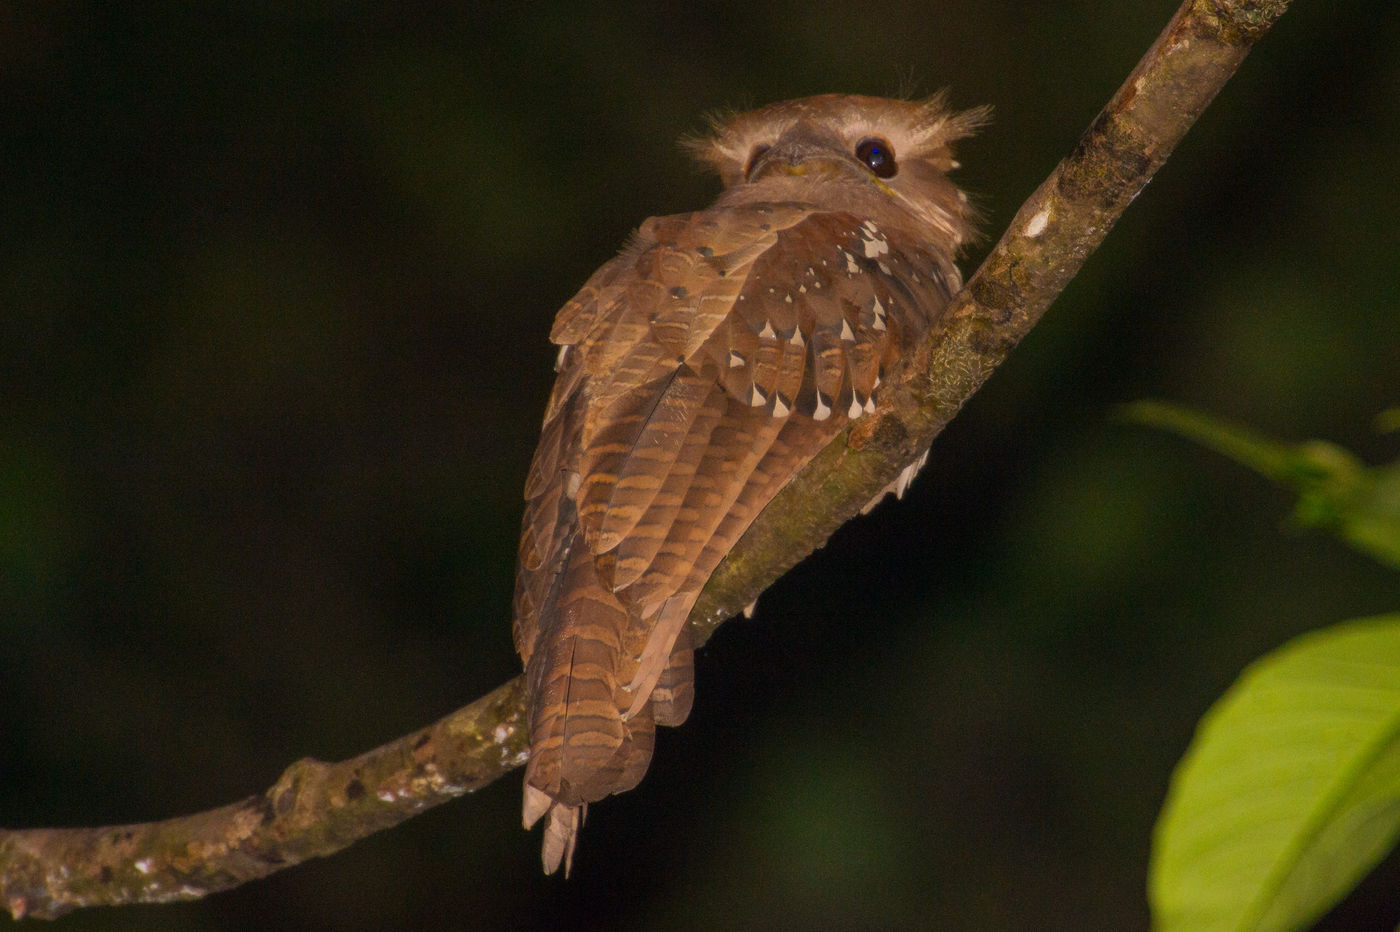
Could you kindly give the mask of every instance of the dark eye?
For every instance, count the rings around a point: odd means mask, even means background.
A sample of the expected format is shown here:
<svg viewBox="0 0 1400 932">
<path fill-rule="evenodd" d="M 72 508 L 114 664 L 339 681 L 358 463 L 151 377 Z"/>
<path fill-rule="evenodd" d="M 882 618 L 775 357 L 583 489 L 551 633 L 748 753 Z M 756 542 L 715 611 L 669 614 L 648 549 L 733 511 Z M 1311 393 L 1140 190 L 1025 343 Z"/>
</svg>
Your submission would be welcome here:
<svg viewBox="0 0 1400 932">
<path fill-rule="evenodd" d="M 856 157 L 879 178 L 892 178 L 898 170 L 894 150 L 886 140 L 876 137 L 867 137 L 859 142 L 855 150 Z"/>
<path fill-rule="evenodd" d="M 765 144 L 761 144 L 754 147 L 750 154 L 745 170 L 745 178 L 747 179 L 751 174 L 756 163 L 763 155 L 769 151 L 771 147 Z"/>
</svg>

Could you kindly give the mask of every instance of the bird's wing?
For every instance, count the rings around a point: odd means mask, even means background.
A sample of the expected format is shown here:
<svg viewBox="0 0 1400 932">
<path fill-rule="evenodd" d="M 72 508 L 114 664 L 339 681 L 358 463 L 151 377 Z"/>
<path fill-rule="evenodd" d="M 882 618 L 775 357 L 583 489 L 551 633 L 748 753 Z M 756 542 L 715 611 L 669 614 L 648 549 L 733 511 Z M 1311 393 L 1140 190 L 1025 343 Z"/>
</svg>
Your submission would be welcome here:
<svg viewBox="0 0 1400 932">
<path fill-rule="evenodd" d="M 582 350 L 587 386 L 580 445 L 578 511 L 586 539 L 606 583 L 650 617 L 663 601 L 709 577 L 700 555 L 706 549 L 725 554 L 762 506 L 825 444 L 850 421 L 873 409 L 873 397 L 885 368 L 936 321 L 957 283 L 956 268 L 919 244 L 847 214 L 811 211 L 796 205 L 762 205 L 652 220 L 612 286 L 604 291 L 586 330 L 576 326 L 584 315 L 555 330 L 555 337 Z"/>
<path fill-rule="evenodd" d="M 802 205 L 773 203 L 648 220 L 628 250 L 601 269 L 559 314 L 551 338 L 563 345 L 560 373 L 527 485 L 527 508 L 517 588 L 516 637 L 536 694 L 531 784 L 573 804 L 632 786 L 649 759 L 651 721 L 677 725 L 688 713 L 692 674 L 685 621 L 706 579 L 764 506 L 848 422 L 870 411 L 884 369 L 936 321 L 958 281 L 953 264 L 914 240 L 844 213 L 815 211 Z"/>
</svg>

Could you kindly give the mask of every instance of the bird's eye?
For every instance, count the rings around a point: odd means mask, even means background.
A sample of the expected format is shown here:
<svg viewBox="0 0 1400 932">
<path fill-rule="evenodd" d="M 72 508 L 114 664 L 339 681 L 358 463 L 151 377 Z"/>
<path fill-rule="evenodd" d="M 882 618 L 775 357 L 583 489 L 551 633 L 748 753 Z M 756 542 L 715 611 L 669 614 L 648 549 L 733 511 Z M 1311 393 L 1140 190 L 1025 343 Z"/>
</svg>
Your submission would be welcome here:
<svg viewBox="0 0 1400 932">
<path fill-rule="evenodd" d="M 760 158 L 770 150 L 771 146 L 765 144 L 761 144 L 754 147 L 750 154 L 745 170 L 745 177 L 746 179 L 751 175 L 755 165 Z"/>
<path fill-rule="evenodd" d="M 878 137 L 867 137 L 859 142 L 855 150 L 856 158 L 879 178 L 892 178 L 897 172 L 898 168 L 893 149 L 887 141 Z"/>
</svg>

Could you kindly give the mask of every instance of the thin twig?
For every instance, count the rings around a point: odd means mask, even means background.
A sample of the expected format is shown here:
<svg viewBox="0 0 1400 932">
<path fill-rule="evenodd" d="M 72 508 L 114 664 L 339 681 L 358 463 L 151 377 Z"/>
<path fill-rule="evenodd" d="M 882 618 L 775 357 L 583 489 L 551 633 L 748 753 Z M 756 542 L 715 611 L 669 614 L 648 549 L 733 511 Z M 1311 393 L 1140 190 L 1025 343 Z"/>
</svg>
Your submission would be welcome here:
<svg viewBox="0 0 1400 932">
<path fill-rule="evenodd" d="M 880 411 L 834 442 L 765 510 L 711 579 L 691 617 L 699 642 L 824 541 L 925 448 L 1049 307 L 1259 39 L 1288 7 L 1286 0 L 1188 0 L 1072 151 L 1022 207 L 1002 238 L 951 306 L 945 324 L 887 384 Z M 299 760 L 265 793 L 216 810 L 159 822 L 91 828 L 0 831 L 0 888 L 11 915 L 53 918 L 83 906 L 194 899 L 247 882 L 316 856 L 327 855 L 422 811 L 487 784 L 523 763 L 527 754 L 522 680 L 518 678 L 431 726 L 341 764 Z"/>
</svg>

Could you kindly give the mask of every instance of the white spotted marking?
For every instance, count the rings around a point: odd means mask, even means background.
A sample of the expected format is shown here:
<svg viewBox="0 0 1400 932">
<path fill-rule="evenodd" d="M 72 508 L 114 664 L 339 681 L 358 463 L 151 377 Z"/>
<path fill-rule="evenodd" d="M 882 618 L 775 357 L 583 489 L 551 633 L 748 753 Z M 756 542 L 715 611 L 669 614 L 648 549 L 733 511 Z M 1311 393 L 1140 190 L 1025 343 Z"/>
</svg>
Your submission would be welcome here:
<svg viewBox="0 0 1400 932">
<path fill-rule="evenodd" d="M 730 350 L 728 358 L 728 368 L 735 368 L 743 367 L 746 361 L 742 354 L 736 351 Z"/>
<path fill-rule="evenodd" d="M 752 385 L 749 404 L 754 407 L 759 407 L 766 404 L 767 400 L 766 396 L 757 385 Z"/>
<path fill-rule="evenodd" d="M 571 498 L 575 496 L 580 488 L 581 482 L 580 474 L 575 471 L 568 471 L 565 475 L 565 483 L 566 495 Z"/>
<path fill-rule="evenodd" d="M 1026 229 L 1026 234 L 1031 237 L 1036 237 L 1043 233 L 1048 225 L 1050 215 L 1050 211 L 1047 206 L 1033 216 L 1028 223 Z"/>
<path fill-rule="evenodd" d="M 854 256 L 850 253 L 843 250 L 842 253 L 846 261 L 846 267 L 849 274 L 853 275 L 859 273 L 859 266 L 856 264 Z"/>
<path fill-rule="evenodd" d="M 832 409 L 829 404 L 825 402 L 822 394 L 819 390 L 816 395 L 816 405 L 812 416 L 814 421 L 822 421 L 830 417 L 832 413 Z"/>
<path fill-rule="evenodd" d="M 847 320 L 843 317 L 840 335 L 840 340 L 854 342 L 854 334 Z"/>
<path fill-rule="evenodd" d="M 786 293 L 784 300 L 786 303 L 792 303 L 793 299 L 791 293 Z"/>
<path fill-rule="evenodd" d="M 889 246 L 887 241 L 882 237 L 863 240 L 864 255 L 868 258 L 874 258 L 889 252 Z"/>
<path fill-rule="evenodd" d="M 805 294 L 807 290 L 805 284 L 799 286 L 798 292 Z"/>
<path fill-rule="evenodd" d="M 571 345 L 562 345 L 557 354 L 554 368 L 556 372 L 561 370 L 567 358 L 568 353 L 571 348 Z"/>
<path fill-rule="evenodd" d="M 857 396 L 853 393 L 852 401 L 847 413 L 850 419 L 855 419 L 860 417 L 863 412 L 863 407 Z"/>
<path fill-rule="evenodd" d="M 790 412 L 790 407 L 780 393 L 775 396 L 773 413 L 775 417 L 782 418 L 787 416 Z"/>
<path fill-rule="evenodd" d="M 760 331 L 758 335 L 760 339 L 772 339 L 776 337 L 776 333 L 770 321 L 765 320 L 764 326 Z"/>
<path fill-rule="evenodd" d="M 883 274 L 887 275 L 891 275 L 892 273 L 891 269 L 888 264 L 882 261 L 878 261 L 878 266 Z"/>
<path fill-rule="evenodd" d="M 797 348 L 803 347 L 806 344 L 801 331 L 800 328 L 794 330 L 793 334 L 789 339 L 789 344 Z"/>
<path fill-rule="evenodd" d="M 871 396 L 867 398 L 863 406 L 864 413 L 874 413 L 875 409 L 875 405 L 872 394 Z"/>
<path fill-rule="evenodd" d="M 144 858 L 135 862 L 135 866 L 139 873 L 143 874 L 147 874 L 151 873 L 154 867 L 154 861 L 150 858 Z"/>
</svg>

